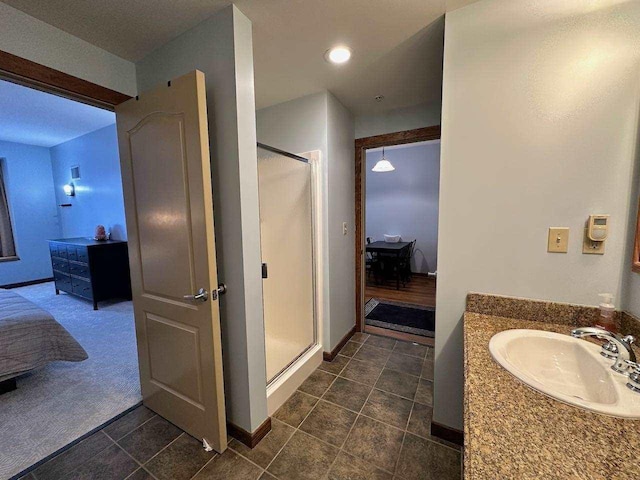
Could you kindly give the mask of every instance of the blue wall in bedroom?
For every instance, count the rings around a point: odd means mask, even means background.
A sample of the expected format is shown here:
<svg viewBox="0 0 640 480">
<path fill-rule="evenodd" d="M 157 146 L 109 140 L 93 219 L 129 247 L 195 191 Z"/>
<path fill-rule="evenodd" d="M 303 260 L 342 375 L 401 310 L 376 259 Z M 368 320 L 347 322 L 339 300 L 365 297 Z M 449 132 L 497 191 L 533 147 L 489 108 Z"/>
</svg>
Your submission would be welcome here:
<svg viewBox="0 0 640 480">
<path fill-rule="evenodd" d="M 52 272 L 47 240 L 61 237 L 61 230 L 58 220 L 52 173 L 52 166 L 49 148 L 0 141 L 0 159 L 4 176 L 17 251 L 20 261 L 0 262 L 0 285 L 10 284 L 52 277 Z"/>
<path fill-rule="evenodd" d="M 112 238 L 124 240 L 127 238 L 116 128 L 114 124 L 50 148 L 53 168 L 53 177 L 58 203 L 71 203 L 73 207 L 58 207 L 61 228 L 63 237 L 89 237 L 94 235 L 96 225 L 101 224 L 112 234 Z M 71 181 L 70 167 L 78 165 L 80 169 L 81 179 L 73 181 L 76 193 L 74 197 L 67 197 L 62 190 L 63 185 Z"/>
</svg>

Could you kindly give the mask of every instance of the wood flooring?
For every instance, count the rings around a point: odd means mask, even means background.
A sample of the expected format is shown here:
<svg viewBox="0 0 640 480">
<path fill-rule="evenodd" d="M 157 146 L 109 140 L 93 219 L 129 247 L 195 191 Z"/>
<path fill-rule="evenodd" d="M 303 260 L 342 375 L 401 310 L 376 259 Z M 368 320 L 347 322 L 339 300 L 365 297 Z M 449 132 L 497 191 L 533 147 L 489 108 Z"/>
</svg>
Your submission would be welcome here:
<svg viewBox="0 0 640 480">
<path fill-rule="evenodd" d="M 433 307 L 436 307 L 436 280 L 425 275 L 413 274 L 411 281 L 407 283 L 404 287 L 401 285 L 399 291 L 395 287 L 395 281 L 388 281 L 384 284 L 376 285 L 372 275 L 371 279 L 367 279 L 365 291 L 365 304 L 371 298 L 400 302 L 410 304 Z"/>
<path fill-rule="evenodd" d="M 365 303 L 372 298 L 430 307 L 436 307 L 436 279 L 422 274 L 413 274 L 411 281 L 407 283 L 398 290 L 395 287 L 395 281 L 389 281 L 384 284 L 376 285 L 373 277 L 367 280 L 365 290 Z M 365 325 L 365 332 L 429 346 L 434 346 L 434 339 L 429 337 L 425 337 L 397 331 L 376 327 L 369 325 Z"/>
</svg>

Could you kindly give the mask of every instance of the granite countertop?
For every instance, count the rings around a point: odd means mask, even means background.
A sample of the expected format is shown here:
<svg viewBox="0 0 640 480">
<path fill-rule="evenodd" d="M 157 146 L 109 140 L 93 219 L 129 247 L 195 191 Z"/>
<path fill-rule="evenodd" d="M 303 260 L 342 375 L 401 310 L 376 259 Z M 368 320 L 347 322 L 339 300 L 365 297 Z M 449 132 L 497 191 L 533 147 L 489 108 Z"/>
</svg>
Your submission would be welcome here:
<svg viewBox="0 0 640 480">
<path fill-rule="evenodd" d="M 483 314 L 466 312 L 464 316 L 465 417 L 464 428 L 464 480 L 542 479 L 547 480 L 640 479 L 640 420 L 627 420 L 604 416 L 561 403 L 527 387 L 493 361 L 488 348 L 489 339 L 500 331 L 517 328 L 525 328 L 567 333 L 574 327 L 570 325 L 513 319 Z"/>
</svg>

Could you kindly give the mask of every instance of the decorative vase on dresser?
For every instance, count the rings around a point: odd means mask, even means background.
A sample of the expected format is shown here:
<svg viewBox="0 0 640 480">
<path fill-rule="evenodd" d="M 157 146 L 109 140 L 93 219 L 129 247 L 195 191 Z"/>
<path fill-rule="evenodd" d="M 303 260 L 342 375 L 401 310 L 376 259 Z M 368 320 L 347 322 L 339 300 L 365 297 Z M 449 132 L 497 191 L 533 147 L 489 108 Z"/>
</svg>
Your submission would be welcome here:
<svg viewBox="0 0 640 480">
<path fill-rule="evenodd" d="M 49 240 L 49 246 L 55 282 L 56 295 L 63 291 L 93 302 L 94 311 L 98 309 L 97 302 L 115 298 L 131 299 L 131 286 L 128 257 L 127 242 L 114 240 L 98 241 L 88 238 L 70 238 L 66 239 Z"/>
</svg>

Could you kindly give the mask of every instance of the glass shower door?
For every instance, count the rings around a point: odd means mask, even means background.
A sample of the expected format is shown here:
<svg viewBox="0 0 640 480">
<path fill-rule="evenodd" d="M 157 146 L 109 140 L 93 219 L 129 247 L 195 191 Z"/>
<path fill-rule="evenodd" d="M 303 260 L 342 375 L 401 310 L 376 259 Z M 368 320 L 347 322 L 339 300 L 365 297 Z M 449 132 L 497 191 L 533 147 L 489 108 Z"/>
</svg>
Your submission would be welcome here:
<svg viewBox="0 0 640 480">
<path fill-rule="evenodd" d="M 258 166 L 262 258 L 267 274 L 263 281 L 263 292 L 267 377 L 269 383 L 289 366 L 316 342 L 314 291 L 313 223 L 311 165 L 302 158 L 272 150 L 268 147 L 258 146 Z"/>
</svg>

